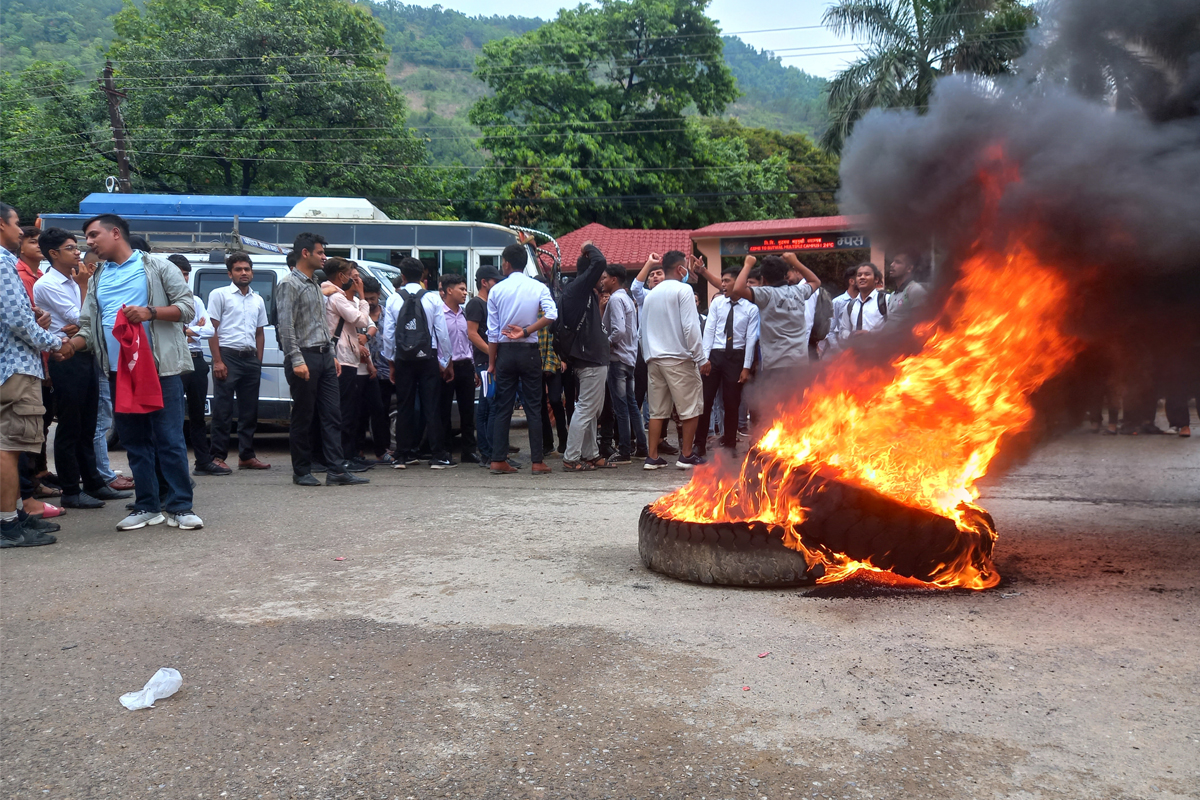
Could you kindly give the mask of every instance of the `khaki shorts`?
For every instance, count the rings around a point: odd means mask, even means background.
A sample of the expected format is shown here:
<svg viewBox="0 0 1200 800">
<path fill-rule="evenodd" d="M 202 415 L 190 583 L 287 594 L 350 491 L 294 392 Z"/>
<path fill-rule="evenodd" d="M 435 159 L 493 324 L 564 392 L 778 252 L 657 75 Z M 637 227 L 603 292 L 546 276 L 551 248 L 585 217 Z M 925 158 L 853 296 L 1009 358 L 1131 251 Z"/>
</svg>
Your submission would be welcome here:
<svg viewBox="0 0 1200 800">
<path fill-rule="evenodd" d="M 652 419 L 666 419 L 671 416 L 672 404 L 677 410 L 681 421 L 701 416 L 703 408 L 703 393 L 701 377 L 696 363 L 689 359 L 653 359 L 647 362 L 648 374 L 648 393 L 650 405 L 650 415 Z"/>
<path fill-rule="evenodd" d="M 40 452 L 44 440 L 43 419 L 46 410 L 43 405 L 41 380 L 37 377 L 23 374 L 14 374 L 0 386 L 0 450 L 10 452 Z"/>
</svg>

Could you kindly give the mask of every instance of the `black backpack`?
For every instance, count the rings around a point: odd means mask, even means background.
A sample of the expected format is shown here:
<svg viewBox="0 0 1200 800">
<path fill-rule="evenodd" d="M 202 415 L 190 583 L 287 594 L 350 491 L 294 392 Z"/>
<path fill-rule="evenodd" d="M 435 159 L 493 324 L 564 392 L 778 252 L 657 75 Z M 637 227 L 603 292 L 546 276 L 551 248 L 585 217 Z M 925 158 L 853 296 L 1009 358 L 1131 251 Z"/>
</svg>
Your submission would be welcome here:
<svg viewBox="0 0 1200 800">
<path fill-rule="evenodd" d="M 552 323 L 551 328 L 554 337 L 552 342 L 555 352 L 562 361 L 570 361 L 572 349 L 588 319 L 590 310 L 595 300 L 594 293 L 589 292 L 588 299 L 584 309 L 577 322 L 573 325 L 566 325 L 561 315 Z"/>
<path fill-rule="evenodd" d="M 814 319 L 809 344 L 814 345 L 826 338 L 831 328 L 833 309 L 831 297 L 828 291 L 821 286 L 817 291 L 818 298 L 814 308 Z"/>
<path fill-rule="evenodd" d="M 428 290 L 422 290 L 414 295 L 402 289 L 398 291 L 404 301 L 397 319 L 395 333 L 395 361 L 411 361 L 434 357 L 435 353 L 425 311 L 421 300 Z"/>
</svg>

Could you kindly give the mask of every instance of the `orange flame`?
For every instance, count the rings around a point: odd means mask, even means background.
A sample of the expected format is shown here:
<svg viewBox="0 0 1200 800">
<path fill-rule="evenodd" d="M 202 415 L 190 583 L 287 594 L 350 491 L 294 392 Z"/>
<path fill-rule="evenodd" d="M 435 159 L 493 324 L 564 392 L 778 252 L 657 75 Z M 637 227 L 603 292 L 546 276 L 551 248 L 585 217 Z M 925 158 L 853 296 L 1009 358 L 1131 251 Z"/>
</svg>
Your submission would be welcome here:
<svg viewBox="0 0 1200 800">
<path fill-rule="evenodd" d="M 888 367 L 864 367 L 851 350 L 834 359 L 801 398 L 780 408 L 770 429 L 761 437 L 738 477 L 723 475 L 713 466 L 697 469 L 690 483 L 652 505 L 657 514 L 692 522 L 759 520 L 793 529 L 807 516 L 799 492 L 777 491 L 791 477 L 800 479 L 818 469 L 892 499 L 952 519 L 960 530 L 995 537 L 989 525 L 981 530 L 975 483 L 985 475 L 1006 436 L 1025 430 L 1033 419 L 1030 394 L 1064 367 L 1078 350 L 1078 343 L 1061 330 L 1062 306 L 1069 294 L 1066 280 L 1021 244 L 1006 253 L 981 251 L 968 258 L 939 316 L 915 331 L 923 345 L 919 353 L 894 359 Z M 939 587 L 989 588 L 1000 580 L 987 556 L 943 564 L 929 583 Z M 785 535 L 785 544 L 826 565 L 825 582 L 844 579 L 857 570 L 878 568 L 823 548 L 805 547 L 796 535 Z"/>
</svg>

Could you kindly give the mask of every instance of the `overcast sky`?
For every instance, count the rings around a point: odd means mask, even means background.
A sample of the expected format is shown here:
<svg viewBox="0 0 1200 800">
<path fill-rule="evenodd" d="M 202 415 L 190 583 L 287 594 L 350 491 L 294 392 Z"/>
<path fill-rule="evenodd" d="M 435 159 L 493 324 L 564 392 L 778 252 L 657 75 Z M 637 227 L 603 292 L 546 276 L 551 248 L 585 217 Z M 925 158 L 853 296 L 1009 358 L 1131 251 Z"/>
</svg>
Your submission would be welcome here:
<svg viewBox="0 0 1200 800">
<path fill-rule="evenodd" d="M 842 40 L 819 27 L 823 10 L 831 3 L 827 0 L 714 0 L 707 12 L 717 20 L 724 34 L 735 34 L 751 45 L 776 51 L 786 65 L 792 65 L 815 75 L 831 77 L 855 56 L 856 51 L 847 40 Z M 560 0 L 527 0 L 515 5 L 499 4 L 492 0 L 442 0 L 439 5 L 470 15 L 512 14 L 552 19 L 561 7 L 574 7 L 578 2 L 565 3 Z M 427 0 L 414 0 L 417 4 L 428 7 L 435 4 Z M 779 30 L 784 28 L 801 28 L 797 30 Z"/>
</svg>

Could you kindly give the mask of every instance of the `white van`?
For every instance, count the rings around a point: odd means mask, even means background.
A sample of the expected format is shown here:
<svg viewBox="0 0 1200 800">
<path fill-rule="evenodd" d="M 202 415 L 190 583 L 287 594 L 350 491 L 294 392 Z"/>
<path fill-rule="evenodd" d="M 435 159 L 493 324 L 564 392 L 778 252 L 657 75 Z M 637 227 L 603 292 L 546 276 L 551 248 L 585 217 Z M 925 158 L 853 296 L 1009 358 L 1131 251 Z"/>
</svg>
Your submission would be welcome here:
<svg viewBox="0 0 1200 800">
<path fill-rule="evenodd" d="M 262 297 L 266 305 L 269 325 L 265 331 L 262 373 L 259 396 L 259 424 L 286 426 L 290 418 L 291 397 L 284 373 L 283 353 L 279 350 L 275 327 L 277 312 L 275 303 L 276 287 L 289 272 L 285 256 L 251 254 L 254 273 L 251 288 Z M 207 309 L 211 292 L 230 283 L 223 254 L 218 251 L 210 258 L 223 260 L 199 261 L 194 253 L 187 255 L 192 264 L 190 284 L 193 293 L 201 299 Z M 360 267 L 379 280 L 382 288 L 382 303 L 393 293 L 393 273 L 398 276 L 398 269 L 389 265 L 368 261 L 357 261 Z M 213 393 L 211 372 L 205 414 L 210 417 Z M 211 356 L 206 346 L 203 355 L 211 363 Z"/>
</svg>

